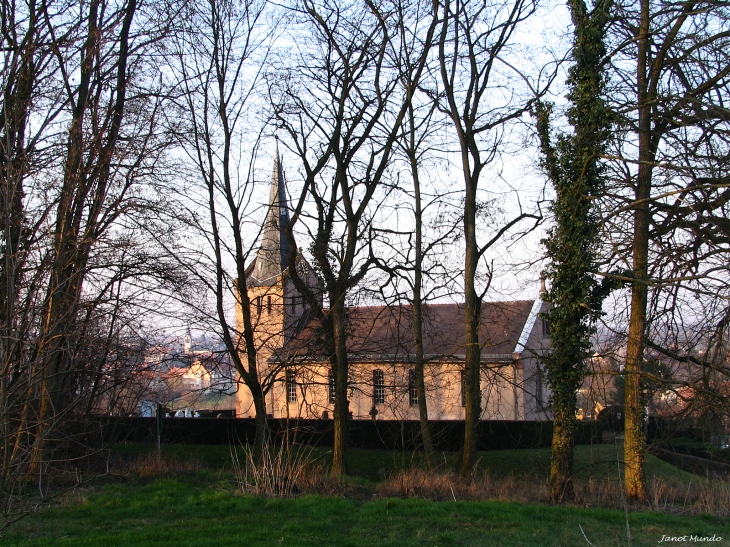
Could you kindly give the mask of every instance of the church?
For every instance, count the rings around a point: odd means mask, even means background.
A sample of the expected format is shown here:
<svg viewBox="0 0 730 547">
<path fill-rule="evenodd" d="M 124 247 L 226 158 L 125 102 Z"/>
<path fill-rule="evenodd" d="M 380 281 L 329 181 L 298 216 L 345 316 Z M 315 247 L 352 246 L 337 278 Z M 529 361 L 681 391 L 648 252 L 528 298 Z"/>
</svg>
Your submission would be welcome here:
<svg viewBox="0 0 730 547">
<path fill-rule="evenodd" d="M 251 313 L 258 350 L 257 359 L 262 385 L 270 386 L 265 401 L 268 417 L 275 418 L 331 419 L 333 414 L 334 379 L 327 356 L 323 352 L 321 329 L 288 275 L 288 242 L 282 232 L 290 221 L 284 175 L 277 149 L 271 183 L 269 204 L 260 246 L 253 261 L 246 267 L 246 281 L 252 306 Z M 549 350 L 549 324 L 539 316 L 548 305 L 539 297 L 535 300 L 483 302 L 479 337 L 481 348 L 481 416 L 483 420 L 546 420 L 552 418 L 548 404 L 548 392 L 539 362 L 540 355 Z M 348 308 L 349 409 L 353 419 L 418 420 L 418 398 L 415 385 L 414 352 L 412 307 L 408 304 L 389 306 L 360 306 Z M 426 364 L 424 374 L 429 420 L 464 420 L 464 305 L 448 303 L 423 305 L 423 335 Z M 254 414 L 252 397 L 246 386 L 240 382 L 236 398 L 236 416 L 251 418 Z M 322 294 L 322 283 L 300 251 L 297 266 L 300 277 L 317 293 Z M 241 312 L 237 309 L 237 322 L 241 324 Z"/>
</svg>

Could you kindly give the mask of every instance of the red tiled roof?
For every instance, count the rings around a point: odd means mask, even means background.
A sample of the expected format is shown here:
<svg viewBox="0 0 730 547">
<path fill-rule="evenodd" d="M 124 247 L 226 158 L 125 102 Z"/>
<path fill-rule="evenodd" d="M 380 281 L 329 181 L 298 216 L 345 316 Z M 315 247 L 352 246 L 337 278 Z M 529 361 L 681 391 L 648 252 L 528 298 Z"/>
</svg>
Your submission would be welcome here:
<svg viewBox="0 0 730 547">
<path fill-rule="evenodd" d="M 354 359 L 366 359 L 410 361 L 414 352 L 412 307 L 407 305 L 389 307 L 383 306 L 355 307 L 347 309 L 349 322 L 347 346 L 350 357 Z M 516 345 L 532 307 L 534 301 L 483 302 L 479 335 L 483 358 L 511 355 Z M 424 352 L 428 358 L 456 356 L 464 357 L 464 304 L 433 304 L 424 307 L 423 335 Z M 280 358 L 307 357 L 318 360 L 322 358 L 322 333 L 317 320 L 311 320 L 278 352 Z"/>
</svg>

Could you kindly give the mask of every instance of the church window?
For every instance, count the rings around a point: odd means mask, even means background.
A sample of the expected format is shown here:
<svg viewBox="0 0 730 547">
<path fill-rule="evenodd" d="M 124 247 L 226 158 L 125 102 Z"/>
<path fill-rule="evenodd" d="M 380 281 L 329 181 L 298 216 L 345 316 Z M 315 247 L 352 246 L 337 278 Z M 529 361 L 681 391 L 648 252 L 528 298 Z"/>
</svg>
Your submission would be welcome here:
<svg viewBox="0 0 730 547">
<path fill-rule="evenodd" d="M 287 369 L 286 374 L 286 382 L 287 398 L 287 402 L 292 403 L 297 401 L 297 391 L 296 372 Z"/>
<path fill-rule="evenodd" d="M 328 374 L 328 381 L 329 401 L 330 405 L 335 403 L 336 395 L 335 378 L 333 369 L 329 369 Z"/>
<path fill-rule="evenodd" d="M 261 315 L 262 307 L 262 298 L 263 297 L 259 296 L 254 299 L 257 317 Z"/>
<path fill-rule="evenodd" d="M 408 374 L 408 383 L 409 403 L 412 407 L 418 405 L 418 394 L 416 386 L 416 374 L 415 369 L 409 369 Z"/>
<path fill-rule="evenodd" d="M 384 404 L 385 400 L 384 371 L 378 369 L 373 371 L 373 405 L 380 405 Z"/>
<path fill-rule="evenodd" d="M 271 296 L 267 296 L 267 314 L 269 314 L 270 316 L 272 309 L 272 300 Z"/>
</svg>

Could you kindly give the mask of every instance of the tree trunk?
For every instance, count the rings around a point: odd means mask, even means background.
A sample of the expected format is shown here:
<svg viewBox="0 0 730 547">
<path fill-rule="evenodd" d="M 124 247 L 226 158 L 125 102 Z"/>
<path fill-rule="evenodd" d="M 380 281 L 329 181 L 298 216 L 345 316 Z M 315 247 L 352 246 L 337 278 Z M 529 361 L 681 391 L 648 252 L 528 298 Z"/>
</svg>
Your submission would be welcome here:
<svg viewBox="0 0 730 547">
<path fill-rule="evenodd" d="M 429 471 L 435 470 L 435 460 L 434 449 L 429 426 L 426 395 L 424 372 L 425 364 L 423 349 L 422 326 L 422 310 L 420 298 L 420 290 L 417 296 L 414 292 L 413 314 L 414 313 L 415 358 L 415 373 L 416 391 L 418 402 L 420 429 L 425 458 Z"/>
<path fill-rule="evenodd" d="M 237 253 L 239 260 L 239 281 L 236 285 L 238 295 L 237 304 L 240 308 L 243 323 L 241 336 L 245 350 L 246 356 L 245 363 L 241 357 L 239 347 L 239 340 L 234 340 L 225 318 L 224 300 L 223 296 L 224 292 L 222 280 L 223 269 L 220 260 L 221 255 L 217 225 L 213 223 L 216 242 L 217 264 L 217 298 L 218 316 L 223 329 L 226 346 L 240 377 L 248 388 L 253 399 L 255 414 L 256 432 L 254 442 L 254 454 L 257 459 L 264 455 L 264 446 L 268 439 L 268 423 L 266 414 L 265 395 L 260 382 L 258 370 L 258 355 L 254 335 L 254 330 L 251 318 L 251 302 L 245 282 L 245 271 L 243 267 L 243 253 L 240 249 L 241 241 L 240 232 L 236 231 L 235 237 L 239 246 Z M 211 203 L 211 210 L 214 210 Z"/>
<path fill-rule="evenodd" d="M 465 433 L 462 457 L 461 476 L 465 479 L 471 475 L 476 459 L 479 425 L 481 408 L 480 371 L 481 352 L 479 342 L 479 329 L 481 309 L 481 303 L 477 294 L 475 284 L 475 279 L 478 262 L 478 249 L 476 241 L 476 189 L 475 184 L 470 184 L 471 180 L 467 180 L 464 223 L 466 246 L 465 269 L 465 353 L 464 374 L 465 406 Z M 468 169 L 468 161 L 463 162 Z"/>
<path fill-rule="evenodd" d="M 267 441 L 268 433 L 268 422 L 266 412 L 264 397 L 263 393 L 259 385 L 259 389 L 254 393 L 252 389 L 253 404 L 254 402 L 256 430 L 254 442 L 254 455 L 257 460 L 263 456 L 264 452 L 264 448 Z"/>
<path fill-rule="evenodd" d="M 634 214 L 633 255 L 633 281 L 625 374 L 625 432 L 624 449 L 625 471 L 625 487 L 627 499 L 641 501 L 647 497 L 644 473 L 645 455 L 645 416 L 641 392 L 641 374 L 645 342 L 648 287 L 648 261 L 650 218 L 649 198 L 651 193 L 652 165 L 654 158 L 651 141 L 651 96 L 647 71 L 649 50 L 649 0 L 641 0 L 640 24 L 637 37 L 638 49 L 637 76 L 638 98 L 639 162 L 635 194 L 636 202 Z"/>
<path fill-rule="evenodd" d="M 572 483 L 574 438 L 576 427 L 576 421 L 575 408 L 576 404 L 574 392 L 572 397 L 559 397 L 553 394 L 553 411 L 554 415 L 553 434 L 551 448 L 550 488 L 553 502 L 559 503 L 573 498 L 573 481 Z"/>
<path fill-rule="evenodd" d="M 413 302 L 413 311 L 415 354 L 415 378 L 418 403 L 421 438 L 428 468 L 432 472 L 435 468 L 435 460 L 433 444 L 429 428 L 424 372 L 425 363 L 423 341 L 423 317 L 422 294 L 423 259 L 422 240 L 422 207 L 415 137 L 414 114 L 412 104 L 409 108 L 410 140 L 408 148 L 408 152 L 414 184 L 415 210 L 415 252 Z"/>
<path fill-rule="evenodd" d="M 333 297 L 330 311 L 331 315 L 334 352 L 333 368 L 335 380 L 334 427 L 334 438 L 332 472 L 334 476 L 344 475 L 347 471 L 346 461 L 347 441 L 347 429 L 349 417 L 349 402 L 347 398 L 348 378 L 348 364 L 346 346 L 346 313 L 344 303 L 344 295 L 332 292 L 331 297 Z"/>
</svg>

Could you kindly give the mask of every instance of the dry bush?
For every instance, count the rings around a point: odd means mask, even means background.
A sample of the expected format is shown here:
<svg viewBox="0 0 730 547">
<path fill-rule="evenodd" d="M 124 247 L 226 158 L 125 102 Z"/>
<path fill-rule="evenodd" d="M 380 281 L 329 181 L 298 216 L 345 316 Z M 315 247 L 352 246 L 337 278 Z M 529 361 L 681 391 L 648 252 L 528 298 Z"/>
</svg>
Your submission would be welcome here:
<svg viewBox="0 0 730 547">
<path fill-rule="evenodd" d="M 306 447 L 290 448 L 279 448 L 267 443 L 258 458 L 251 447 L 244 444 L 242 459 L 234 449 L 232 455 L 234 473 L 239 491 L 243 493 L 271 497 L 288 497 L 308 493 L 315 493 L 325 495 L 343 495 L 345 488 L 344 483 L 338 478 L 329 475 L 326 463 L 316 460 L 311 449 Z"/>
<path fill-rule="evenodd" d="M 397 472 L 378 485 L 377 494 L 381 497 L 418 497 L 434 500 L 488 500 L 550 503 L 550 494 L 547 482 L 533 477 L 491 477 L 487 474 L 474 476 L 468 480 L 463 480 L 451 471 L 429 472 L 419 469 L 410 469 Z M 730 481 L 718 478 L 712 481 L 698 478 L 696 482 L 684 483 L 668 483 L 660 479 L 649 480 L 649 498 L 643 506 L 635 507 L 664 512 L 689 515 L 708 514 L 725 517 L 730 515 Z M 625 508 L 623 486 L 620 482 L 606 478 L 576 481 L 574 485 L 575 497 L 573 504 L 588 507 Z"/>
</svg>

